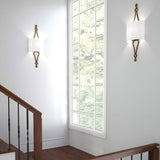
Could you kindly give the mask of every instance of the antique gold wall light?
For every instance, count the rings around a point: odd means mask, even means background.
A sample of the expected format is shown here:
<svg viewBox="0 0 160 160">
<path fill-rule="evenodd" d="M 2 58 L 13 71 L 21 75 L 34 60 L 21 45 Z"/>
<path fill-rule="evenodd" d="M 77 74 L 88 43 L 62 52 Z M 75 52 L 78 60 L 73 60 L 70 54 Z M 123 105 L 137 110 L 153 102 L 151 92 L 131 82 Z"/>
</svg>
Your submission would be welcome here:
<svg viewBox="0 0 160 160">
<path fill-rule="evenodd" d="M 134 52 L 134 60 L 136 63 L 137 59 L 137 55 L 140 42 L 141 39 L 144 39 L 145 35 L 145 22 L 141 21 L 140 20 L 138 12 L 138 4 L 136 4 L 135 7 L 135 13 L 134 17 L 133 22 L 128 23 L 127 26 L 127 41 L 132 41 L 133 48 Z"/>
<path fill-rule="evenodd" d="M 33 39 L 29 39 L 29 52 L 33 52 L 34 57 L 35 61 L 35 67 L 38 68 L 38 62 L 40 54 L 40 52 L 41 52 L 43 48 L 42 49 L 43 45 L 43 41 L 39 39 L 38 28 L 37 24 L 36 26 L 35 24 L 35 29 Z"/>
</svg>

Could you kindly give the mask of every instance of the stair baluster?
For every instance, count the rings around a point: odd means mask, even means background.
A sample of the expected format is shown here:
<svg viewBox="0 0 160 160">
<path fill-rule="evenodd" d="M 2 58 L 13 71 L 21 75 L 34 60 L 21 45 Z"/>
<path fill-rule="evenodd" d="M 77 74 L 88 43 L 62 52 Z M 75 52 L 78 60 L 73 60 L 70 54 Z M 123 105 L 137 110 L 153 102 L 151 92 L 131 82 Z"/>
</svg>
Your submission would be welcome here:
<svg viewBox="0 0 160 160">
<path fill-rule="evenodd" d="M 18 115 L 18 160 L 20 160 L 20 121 L 19 108 L 19 102 L 17 107 Z"/>
<path fill-rule="evenodd" d="M 10 115 L 10 98 L 8 96 L 8 133 L 9 147 L 9 152 L 11 149 L 11 143 L 10 136 L 11 128 Z"/>
<path fill-rule="evenodd" d="M 27 160 L 29 160 L 29 113 L 28 109 L 26 109 L 27 123 Z"/>
</svg>

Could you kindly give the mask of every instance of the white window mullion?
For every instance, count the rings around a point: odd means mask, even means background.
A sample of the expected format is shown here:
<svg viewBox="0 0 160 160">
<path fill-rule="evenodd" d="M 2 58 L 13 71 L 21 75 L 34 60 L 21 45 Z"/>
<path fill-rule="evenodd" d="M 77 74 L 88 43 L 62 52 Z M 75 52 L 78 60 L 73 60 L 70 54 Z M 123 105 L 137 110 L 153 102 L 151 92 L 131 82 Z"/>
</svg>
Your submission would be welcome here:
<svg viewBox="0 0 160 160">
<path fill-rule="evenodd" d="M 88 0 L 86 0 L 86 5 L 88 9 Z"/>
<path fill-rule="evenodd" d="M 78 112 L 79 122 L 80 125 L 80 13 L 79 15 L 79 57 L 78 68 L 79 72 L 78 70 L 79 74 L 79 105 L 78 109 L 79 113 Z M 79 14 L 80 12 L 80 0 L 79 1 Z"/>
<path fill-rule="evenodd" d="M 94 89 L 95 92 L 94 95 L 95 93 L 94 97 L 95 95 L 94 100 L 94 129 L 96 129 L 96 8 L 95 6 L 95 41 L 94 39 L 95 43 L 94 46 L 95 44 L 94 49 L 95 47 L 95 54 L 94 52 L 95 58 L 94 56 L 95 60 L 95 75 L 94 76 L 95 80 L 95 84 Z M 95 0 L 95 4 L 96 4 L 96 0 Z"/>
</svg>

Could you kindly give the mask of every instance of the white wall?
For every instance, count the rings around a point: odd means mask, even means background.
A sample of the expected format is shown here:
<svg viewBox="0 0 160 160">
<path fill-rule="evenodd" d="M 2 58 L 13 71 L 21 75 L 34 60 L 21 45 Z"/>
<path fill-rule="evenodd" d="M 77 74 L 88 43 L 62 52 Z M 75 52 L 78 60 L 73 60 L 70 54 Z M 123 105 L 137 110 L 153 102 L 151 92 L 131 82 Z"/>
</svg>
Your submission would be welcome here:
<svg viewBox="0 0 160 160">
<path fill-rule="evenodd" d="M 66 66 L 67 50 L 67 4 L 66 0 L 1 0 L 0 3 L 0 72 L 0 84 L 4 86 L 22 98 L 42 112 L 43 116 L 43 148 L 49 148 L 68 144 L 67 121 L 67 97 L 66 92 L 67 78 L 67 70 Z M 35 24 L 39 26 L 40 37 L 46 37 L 45 42 L 44 54 L 40 54 L 39 65 L 39 69 L 35 68 L 33 55 L 27 52 L 27 38 L 31 33 L 33 34 Z M 1 95 L 0 121 L 1 125 L 0 133 L 0 137 L 7 141 L 7 98 Z M 17 119 L 15 119 L 17 113 L 16 106 L 18 105 L 11 101 L 12 116 L 11 114 L 11 122 L 15 121 L 16 122 L 11 124 L 12 128 L 12 137 L 11 142 L 17 145 L 17 141 L 15 138 L 17 130 L 16 123 Z M 21 132 L 21 138 L 22 148 L 24 148 L 26 141 L 26 132 L 23 128 Z M 25 112 L 21 113 L 21 128 L 26 125 L 25 119 Z M 2 118 L 6 117 L 6 121 Z M 31 144 L 32 142 L 32 136 L 31 138 Z M 6 104 L 5 106 L 1 104 Z M 32 118 L 30 118 L 31 122 Z"/>
<path fill-rule="evenodd" d="M 102 139 L 82 133 L 70 130 L 70 144 L 81 149 L 96 155 L 107 153 L 124 149 L 156 142 L 160 142 L 160 86 L 160 39 L 159 41 L 160 33 L 160 21 L 159 17 L 160 13 L 160 0 L 148 0 L 142 1 L 130 0 L 108 0 L 108 43 L 106 44 L 108 48 L 108 61 L 107 68 L 108 82 L 107 93 L 108 91 L 107 100 L 107 139 Z M 126 24 L 134 15 L 134 5 L 138 1 L 140 10 L 139 12 L 140 16 L 144 18 L 146 23 L 146 38 L 145 42 L 141 43 L 138 52 L 138 60 L 135 64 L 133 57 L 133 51 L 132 46 L 129 46 L 126 42 Z"/>
</svg>

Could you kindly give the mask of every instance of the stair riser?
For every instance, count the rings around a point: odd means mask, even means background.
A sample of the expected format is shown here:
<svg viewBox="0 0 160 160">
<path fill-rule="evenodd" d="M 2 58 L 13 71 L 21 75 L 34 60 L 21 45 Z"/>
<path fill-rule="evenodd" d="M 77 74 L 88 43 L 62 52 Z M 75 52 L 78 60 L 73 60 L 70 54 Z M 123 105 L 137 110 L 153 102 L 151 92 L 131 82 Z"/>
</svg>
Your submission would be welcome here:
<svg viewBox="0 0 160 160">
<path fill-rule="evenodd" d="M 11 152 L 11 153 L 0 154 L 0 160 L 15 160 L 15 152 Z"/>
</svg>

